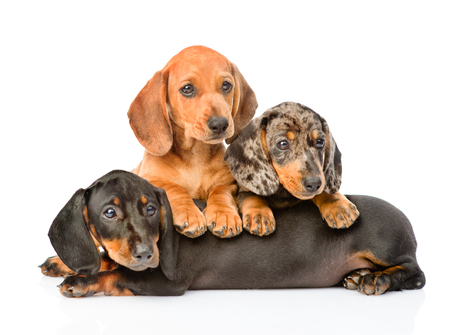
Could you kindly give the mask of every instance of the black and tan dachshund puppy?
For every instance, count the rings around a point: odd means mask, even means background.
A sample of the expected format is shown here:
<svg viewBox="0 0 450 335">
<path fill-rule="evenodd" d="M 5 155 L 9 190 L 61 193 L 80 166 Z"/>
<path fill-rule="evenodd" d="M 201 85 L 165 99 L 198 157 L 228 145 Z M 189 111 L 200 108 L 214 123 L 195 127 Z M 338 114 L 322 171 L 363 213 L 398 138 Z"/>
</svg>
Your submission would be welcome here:
<svg viewBox="0 0 450 335">
<path fill-rule="evenodd" d="M 271 208 L 284 208 L 296 205 L 301 201 L 311 199 L 318 206 L 322 216 L 331 228 L 349 228 L 359 215 L 357 207 L 338 191 L 340 187 L 342 170 L 341 155 L 325 120 L 309 108 L 297 103 L 285 102 L 268 110 L 259 117 L 252 120 L 228 148 L 225 157 L 239 186 L 239 206 L 244 222 L 244 229 L 261 236 L 271 234 L 275 228 L 275 222 Z"/>
<path fill-rule="evenodd" d="M 160 266 L 169 278 L 173 278 L 173 271 L 176 264 L 169 264 L 177 258 L 171 254 L 177 252 L 176 246 L 171 244 L 173 239 L 172 213 L 165 191 L 155 187 L 145 180 L 132 173 L 116 170 L 103 176 L 86 189 L 79 189 L 72 197 L 54 220 L 49 232 L 50 241 L 57 252 L 58 256 L 48 258 L 40 267 L 43 274 L 54 277 L 74 274 L 89 275 L 104 271 L 109 271 L 120 265 L 136 271 L 139 271 Z M 99 252 L 99 247 L 103 248 L 103 252 Z"/>
<path fill-rule="evenodd" d="M 67 297 L 84 297 L 99 293 L 110 295 L 182 295 L 189 289 L 252 289 L 344 286 L 348 289 L 356 289 L 363 293 L 378 295 L 390 290 L 419 289 L 425 285 L 425 278 L 416 261 L 416 242 L 412 228 L 407 218 L 396 208 L 380 199 L 364 196 L 349 196 L 362 212 L 357 224 L 344 231 L 331 229 L 322 223 L 317 207 L 310 201 L 306 201 L 300 206 L 274 211 L 275 218 L 280 224 L 276 231 L 263 239 L 247 234 L 241 234 L 232 239 L 222 240 L 208 233 L 194 240 L 174 233 L 170 212 L 164 193 L 139 177 L 128 172 L 115 171 L 101 178 L 87 189 L 77 191 L 55 219 L 50 229 L 49 236 L 58 254 L 74 275 L 66 277 L 60 287 L 60 292 Z M 41 267 L 44 274 L 50 274 L 49 269 L 58 267 L 59 274 L 64 274 L 60 263 L 51 258 Z M 102 259 L 98 256 L 94 240 L 105 249 Z"/>
</svg>

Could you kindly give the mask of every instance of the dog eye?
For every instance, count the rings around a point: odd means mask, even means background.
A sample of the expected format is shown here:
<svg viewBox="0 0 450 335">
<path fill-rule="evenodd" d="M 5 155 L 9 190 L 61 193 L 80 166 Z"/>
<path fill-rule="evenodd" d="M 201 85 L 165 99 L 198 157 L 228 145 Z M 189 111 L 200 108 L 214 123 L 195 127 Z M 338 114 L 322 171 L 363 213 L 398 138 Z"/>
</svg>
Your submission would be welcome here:
<svg viewBox="0 0 450 335">
<path fill-rule="evenodd" d="M 116 212 L 113 208 L 109 208 L 104 212 L 104 216 L 107 218 L 111 219 L 115 217 L 116 217 Z"/>
<path fill-rule="evenodd" d="M 156 210 L 154 207 L 150 206 L 147 208 L 147 213 L 149 216 L 153 216 L 155 214 Z"/>
<path fill-rule="evenodd" d="M 287 150 L 289 147 L 289 143 L 287 141 L 283 140 L 284 141 L 281 141 L 277 143 L 277 147 L 281 150 Z"/>
<path fill-rule="evenodd" d="M 187 97 L 191 97 L 195 92 L 194 86 L 190 84 L 183 86 L 180 90 L 180 91 L 183 95 Z"/>
<path fill-rule="evenodd" d="M 232 84 L 226 81 L 224 81 L 222 85 L 222 91 L 226 93 L 230 92 L 232 88 Z"/>
<path fill-rule="evenodd" d="M 317 139 L 316 146 L 317 149 L 322 149 L 325 145 L 325 140 L 323 139 Z"/>
</svg>

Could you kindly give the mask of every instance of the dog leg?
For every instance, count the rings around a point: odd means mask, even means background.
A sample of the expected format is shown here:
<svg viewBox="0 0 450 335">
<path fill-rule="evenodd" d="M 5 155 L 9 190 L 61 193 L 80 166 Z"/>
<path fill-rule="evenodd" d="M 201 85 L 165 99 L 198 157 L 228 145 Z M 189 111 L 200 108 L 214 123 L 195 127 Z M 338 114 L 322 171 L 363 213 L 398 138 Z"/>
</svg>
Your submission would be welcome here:
<svg viewBox="0 0 450 335">
<path fill-rule="evenodd" d="M 75 275 L 75 273 L 63 263 L 61 259 L 57 256 L 53 256 L 48 258 L 43 264 L 38 267 L 41 269 L 42 274 L 51 277 L 57 277 L 62 276 L 64 277 L 70 275 Z M 110 258 L 107 253 L 103 251 L 100 254 L 101 260 L 101 264 L 99 272 L 110 271 L 117 268 L 117 263 Z"/>
<path fill-rule="evenodd" d="M 356 220 L 359 216 L 359 212 L 355 205 L 349 201 L 346 197 L 339 193 L 336 193 L 331 195 L 325 192 L 313 197 L 313 202 L 317 205 L 320 211 L 323 218 L 327 223 L 330 227 L 339 229 L 346 228 L 350 227 Z"/>
<path fill-rule="evenodd" d="M 205 217 L 195 204 L 188 192 L 182 187 L 174 183 L 166 181 L 150 180 L 150 183 L 157 187 L 164 189 L 168 198 L 171 207 L 173 218 L 173 224 L 177 231 L 188 237 L 194 238 L 203 235 L 207 229 Z"/>
<path fill-rule="evenodd" d="M 51 277 L 56 277 L 70 275 L 75 275 L 75 273 L 66 266 L 57 255 L 52 257 L 48 257 L 46 261 L 38 267 L 40 268 L 43 275 Z"/>
<path fill-rule="evenodd" d="M 121 281 L 120 275 L 109 272 L 104 272 L 106 273 L 88 276 L 76 275 L 67 277 L 59 286 L 61 294 L 67 297 L 88 297 L 98 293 L 105 293 L 105 295 L 118 296 L 133 296 L 134 294 L 128 289 L 122 287 L 123 283 Z"/>
<path fill-rule="evenodd" d="M 204 211 L 208 228 L 213 234 L 222 238 L 227 238 L 239 235 L 242 231 L 242 221 L 239 215 L 236 203 L 237 185 L 229 185 L 227 186 L 220 186 L 213 189 L 208 196 L 207 205 Z"/>
<path fill-rule="evenodd" d="M 142 271 L 133 271 L 123 267 L 119 267 L 112 271 L 102 272 L 95 275 L 82 276 L 82 275 L 69 276 L 58 286 L 61 294 L 67 297 L 88 297 L 99 293 L 103 293 L 107 296 L 136 296 L 140 295 L 161 296 L 178 296 L 182 295 L 187 291 L 190 282 L 186 281 L 180 282 L 176 280 L 169 280 L 160 269 L 149 269 Z"/>
<path fill-rule="evenodd" d="M 239 196 L 239 205 L 242 215 L 244 229 L 255 235 L 263 236 L 271 234 L 276 229 L 276 225 L 272 210 L 268 206 L 267 200 L 251 192 L 244 191 L 240 191 Z"/>
</svg>

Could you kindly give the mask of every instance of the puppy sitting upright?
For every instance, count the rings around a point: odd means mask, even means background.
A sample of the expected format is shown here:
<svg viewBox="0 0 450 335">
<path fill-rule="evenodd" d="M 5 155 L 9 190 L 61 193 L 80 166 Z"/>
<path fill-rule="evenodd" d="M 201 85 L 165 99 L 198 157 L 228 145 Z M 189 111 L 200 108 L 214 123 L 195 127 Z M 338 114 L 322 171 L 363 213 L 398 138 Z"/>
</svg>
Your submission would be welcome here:
<svg viewBox="0 0 450 335">
<path fill-rule="evenodd" d="M 346 228 L 353 224 L 359 215 L 357 208 L 344 196 L 336 191 L 340 189 L 342 168 L 340 153 L 325 120 L 310 109 L 298 103 L 286 102 L 267 110 L 262 116 L 255 119 L 243 130 L 238 138 L 228 147 L 225 157 L 240 187 L 239 204 L 244 222 L 244 228 L 254 234 L 267 235 L 275 230 L 275 222 L 271 208 L 281 208 L 296 205 L 300 200 L 312 199 L 319 208 L 322 216 L 331 228 Z"/>
<path fill-rule="evenodd" d="M 237 186 L 228 166 L 224 160 L 225 148 L 222 140 L 233 138 L 246 126 L 253 116 L 257 105 L 255 94 L 237 68 L 222 55 L 206 47 L 194 46 L 185 49 L 171 59 L 163 69 L 155 74 L 137 96 L 131 105 L 128 114 L 131 126 L 138 140 L 146 149 L 143 159 L 133 172 L 166 191 L 173 213 L 174 225 L 178 231 L 189 237 L 198 237 L 206 231 L 206 227 L 216 235 L 222 237 L 229 237 L 239 234 L 242 230 L 242 224 L 235 201 Z M 203 214 L 195 205 L 192 198 L 207 200 L 207 206 Z"/>
</svg>

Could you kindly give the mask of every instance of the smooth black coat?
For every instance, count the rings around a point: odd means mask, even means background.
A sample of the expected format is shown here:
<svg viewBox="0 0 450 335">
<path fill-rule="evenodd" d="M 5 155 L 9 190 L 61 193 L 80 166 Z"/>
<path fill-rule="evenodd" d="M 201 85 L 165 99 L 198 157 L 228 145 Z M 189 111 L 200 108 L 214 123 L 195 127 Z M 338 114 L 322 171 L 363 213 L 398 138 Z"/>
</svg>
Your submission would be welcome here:
<svg viewBox="0 0 450 335">
<path fill-rule="evenodd" d="M 182 295 L 189 289 L 246 289 L 320 287 L 327 287 L 344 284 L 348 288 L 355 288 L 366 294 L 380 294 L 390 290 L 419 289 L 425 285 L 425 278 L 416 260 L 416 240 L 410 223 L 403 213 L 389 203 L 373 196 L 347 196 L 360 210 L 361 215 L 352 227 L 345 230 L 331 230 L 321 218 L 318 208 L 310 201 L 305 201 L 296 207 L 274 211 L 278 229 L 270 236 L 258 237 L 245 232 L 231 239 L 220 239 L 210 234 L 191 239 L 176 233 L 163 235 L 157 245 L 163 244 L 179 251 L 165 254 L 166 250 L 159 250 L 162 267 L 140 271 L 134 271 L 119 265 L 116 269 L 85 276 L 76 275 L 67 277 L 61 285 L 61 293 L 67 296 L 87 296 L 102 292 L 108 295 Z M 120 172 L 120 182 L 126 186 L 132 182 L 128 172 Z M 138 199 L 142 190 L 144 183 L 133 189 Z M 362 275 L 353 272 L 369 268 L 370 274 Z M 170 220 L 166 220 L 165 229 L 172 228 Z M 170 237 L 170 241 L 163 240 Z"/>
</svg>

